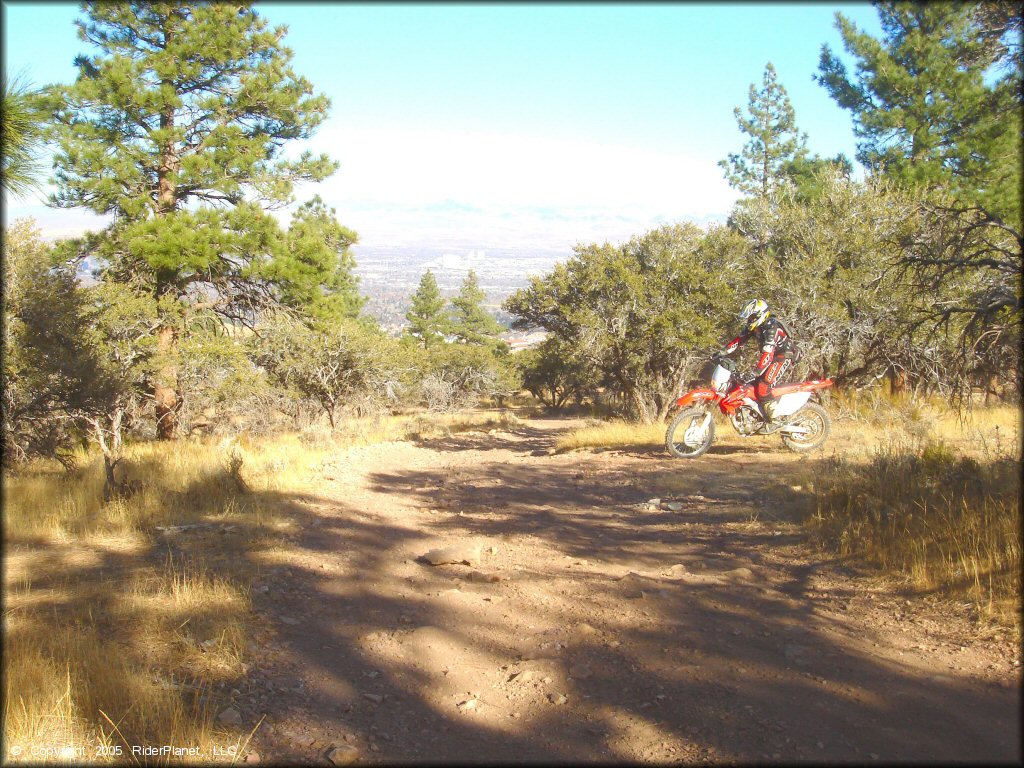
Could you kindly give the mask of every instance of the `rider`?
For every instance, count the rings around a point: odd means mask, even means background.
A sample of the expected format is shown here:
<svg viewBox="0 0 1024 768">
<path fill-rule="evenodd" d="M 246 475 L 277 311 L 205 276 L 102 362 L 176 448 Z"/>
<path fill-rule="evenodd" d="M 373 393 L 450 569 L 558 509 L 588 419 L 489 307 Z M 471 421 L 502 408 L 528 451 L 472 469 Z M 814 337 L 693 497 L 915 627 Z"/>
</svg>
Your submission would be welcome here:
<svg viewBox="0 0 1024 768">
<path fill-rule="evenodd" d="M 743 324 L 741 332 L 719 354 L 730 355 L 756 331 L 762 352 L 757 364 L 757 373 L 755 395 L 766 421 L 770 426 L 774 421 L 774 407 L 777 400 L 772 394 L 772 389 L 780 380 L 791 364 L 794 343 L 790 331 L 784 323 L 772 314 L 766 302 L 760 298 L 746 302 L 737 317 Z"/>
</svg>

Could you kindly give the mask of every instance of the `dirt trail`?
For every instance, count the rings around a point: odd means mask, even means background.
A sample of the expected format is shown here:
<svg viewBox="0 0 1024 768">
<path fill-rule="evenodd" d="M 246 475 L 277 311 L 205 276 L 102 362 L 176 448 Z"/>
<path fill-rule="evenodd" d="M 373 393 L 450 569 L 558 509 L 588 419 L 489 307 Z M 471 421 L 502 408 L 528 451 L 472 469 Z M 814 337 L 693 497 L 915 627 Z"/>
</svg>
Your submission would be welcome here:
<svg viewBox="0 0 1024 768">
<path fill-rule="evenodd" d="M 819 564 L 781 512 L 803 493 L 784 482 L 797 462 L 815 460 L 784 453 L 772 442 L 751 443 L 749 449 L 717 448 L 693 464 L 642 451 L 548 455 L 563 422 L 533 420 L 510 432 L 465 434 L 418 444 L 396 443 L 348 450 L 324 466 L 318 495 L 282 498 L 302 531 L 255 587 L 254 603 L 271 628 L 255 647 L 257 663 L 234 699 L 247 729 L 266 716 L 252 743 L 264 760 L 326 763 L 330 748 L 350 744 L 361 762 L 658 761 L 1020 761 L 1020 659 L 1008 637 L 979 635 L 966 616 L 951 615 L 949 605 L 917 597 L 910 601 L 838 563 Z M 428 551 L 447 546 L 481 547 L 475 565 L 429 565 L 417 560 Z"/>
</svg>

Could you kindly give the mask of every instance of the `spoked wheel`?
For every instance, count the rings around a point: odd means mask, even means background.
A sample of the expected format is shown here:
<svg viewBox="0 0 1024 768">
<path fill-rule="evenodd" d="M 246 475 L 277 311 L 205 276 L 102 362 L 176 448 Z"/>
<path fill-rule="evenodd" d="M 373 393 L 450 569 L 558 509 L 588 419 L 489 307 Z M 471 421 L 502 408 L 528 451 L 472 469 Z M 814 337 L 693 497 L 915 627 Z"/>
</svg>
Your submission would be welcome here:
<svg viewBox="0 0 1024 768">
<path fill-rule="evenodd" d="M 810 451 L 822 445 L 830 433 L 830 417 L 825 409 L 814 403 L 807 403 L 789 419 L 782 435 L 782 440 L 785 446 L 791 450 L 798 452 Z"/>
<path fill-rule="evenodd" d="M 676 415 L 669 426 L 666 435 L 666 448 L 671 455 L 680 458 L 697 458 L 706 452 L 713 442 L 715 434 L 715 426 L 713 416 L 709 411 L 697 408 L 685 408 Z"/>
</svg>

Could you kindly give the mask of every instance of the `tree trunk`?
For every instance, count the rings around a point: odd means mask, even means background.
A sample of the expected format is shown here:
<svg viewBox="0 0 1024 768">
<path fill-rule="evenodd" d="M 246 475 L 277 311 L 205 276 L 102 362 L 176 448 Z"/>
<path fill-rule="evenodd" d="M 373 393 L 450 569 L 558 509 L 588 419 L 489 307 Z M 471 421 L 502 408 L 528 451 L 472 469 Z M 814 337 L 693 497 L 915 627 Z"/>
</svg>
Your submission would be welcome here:
<svg viewBox="0 0 1024 768">
<path fill-rule="evenodd" d="M 158 439 L 171 440 L 177 437 L 177 416 L 180 405 L 176 356 L 178 339 L 176 329 L 165 324 L 157 330 L 157 347 L 161 362 L 156 378 L 154 390 Z M 173 213 L 177 206 L 176 185 L 180 161 L 173 134 L 175 115 L 173 104 L 166 104 L 160 112 L 160 129 L 168 132 L 166 141 L 161 148 L 161 156 L 158 171 L 158 192 L 156 215 L 160 217 Z M 170 291 L 169 275 L 158 275 L 157 286 L 157 298 Z M 171 30 L 164 26 L 165 47 L 171 45 Z M 164 86 L 173 88 L 174 83 L 165 79 Z"/>
<path fill-rule="evenodd" d="M 664 422 L 672 408 L 675 406 L 676 398 L 668 399 L 659 406 L 657 417 L 657 422 Z"/>
<path fill-rule="evenodd" d="M 629 396 L 638 419 L 641 423 L 648 424 L 652 423 L 652 418 L 650 412 L 649 402 L 640 389 L 635 387 L 630 390 Z"/>
<path fill-rule="evenodd" d="M 905 394 L 907 387 L 907 375 L 905 371 L 896 369 L 895 367 L 889 367 L 886 372 L 889 388 L 889 392 L 890 396 L 899 396 Z"/>
<path fill-rule="evenodd" d="M 117 465 L 122 459 L 121 454 L 122 436 L 121 429 L 124 412 L 123 408 L 117 407 L 110 417 L 110 430 L 105 429 L 103 425 L 104 417 L 97 417 L 91 420 L 100 447 L 103 454 L 105 481 L 103 492 L 104 501 L 109 501 L 122 493 L 125 489 L 117 482 L 114 471 Z"/>
<path fill-rule="evenodd" d="M 177 347 L 177 335 L 173 327 L 163 326 L 157 330 L 157 347 L 161 362 L 157 375 L 154 390 L 158 439 L 165 440 L 176 439 L 178 422 L 177 416 L 180 403 L 177 382 L 178 369 L 174 357 Z"/>
<path fill-rule="evenodd" d="M 982 377 L 984 392 L 984 406 L 988 407 L 993 404 L 992 397 L 999 397 L 999 379 L 997 374 L 993 373 L 985 373 Z"/>
</svg>

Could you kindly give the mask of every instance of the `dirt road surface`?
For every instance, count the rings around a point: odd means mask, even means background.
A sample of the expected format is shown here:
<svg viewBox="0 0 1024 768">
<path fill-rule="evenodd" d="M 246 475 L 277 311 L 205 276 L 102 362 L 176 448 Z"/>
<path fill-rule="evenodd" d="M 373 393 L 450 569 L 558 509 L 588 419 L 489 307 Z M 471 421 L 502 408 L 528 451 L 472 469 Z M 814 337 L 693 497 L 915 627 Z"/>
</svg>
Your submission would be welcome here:
<svg viewBox="0 0 1024 768">
<path fill-rule="evenodd" d="M 797 456 L 766 440 L 739 447 L 717 447 L 698 461 L 673 460 L 656 451 L 549 454 L 564 421 L 530 420 L 508 432 L 462 434 L 416 444 L 404 442 L 348 449 L 320 467 L 318 494 L 280 498 L 301 531 L 263 570 L 252 599 L 266 627 L 252 647 L 256 663 L 233 697 L 245 731 L 260 723 L 250 746 L 264 762 L 545 762 L 769 762 L 1020 761 L 1020 654 L 1005 630 L 980 630 L 962 604 L 903 593 L 845 564 L 816 557 L 787 513 L 807 495 L 788 483 L 801 461 L 812 468 L 820 458 Z M 467 558 L 470 563 L 429 564 L 420 559 L 429 553 L 436 560 Z"/>
</svg>

